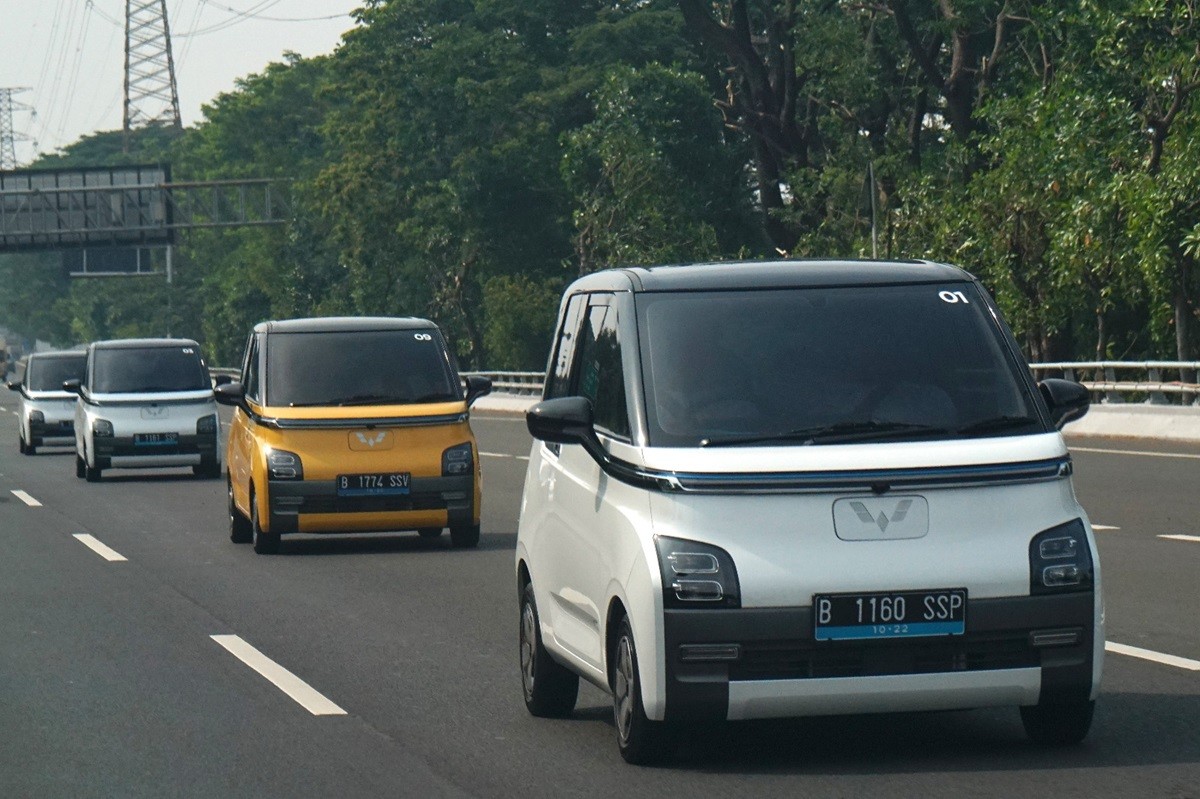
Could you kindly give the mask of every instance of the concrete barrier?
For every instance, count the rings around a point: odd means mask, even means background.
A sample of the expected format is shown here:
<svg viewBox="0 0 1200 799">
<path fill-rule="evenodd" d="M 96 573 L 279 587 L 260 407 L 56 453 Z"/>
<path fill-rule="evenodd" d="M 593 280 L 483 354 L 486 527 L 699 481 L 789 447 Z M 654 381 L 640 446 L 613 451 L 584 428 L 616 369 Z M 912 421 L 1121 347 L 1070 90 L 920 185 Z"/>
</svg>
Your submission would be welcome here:
<svg viewBox="0 0 1200 799">
<path fill-rule="evenodd" d="M 1063 432 L 1067 439 L 1086 436 L 1200 443 L 1200 408 L 1192 406 L 1176 406 L 1117 404 L 1093 404 L 1085 417 L 1066 426 Z"/>
</svg>

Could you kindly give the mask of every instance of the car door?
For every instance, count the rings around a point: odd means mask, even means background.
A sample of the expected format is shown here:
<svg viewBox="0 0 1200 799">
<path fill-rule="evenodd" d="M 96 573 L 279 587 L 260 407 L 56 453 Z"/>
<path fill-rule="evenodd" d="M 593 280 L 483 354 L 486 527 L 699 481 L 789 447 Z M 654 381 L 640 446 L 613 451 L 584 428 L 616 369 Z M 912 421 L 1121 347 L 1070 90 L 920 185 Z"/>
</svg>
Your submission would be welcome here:
<svg viewBox="0 0 1200 799">
<path fill-rule="evenodd" d="M 234 410 L 229 432 L 228 463 L 236 504 L 249 513 L 249 487 L 252 463 L 251 458 L 254 446 L 253 433 L 253 422 L 243 408 L 237 406 Z M 252 332 L 249 336 L 243 360 L 241 380 L 245 389 L 246 403 L 257 402 L 261 391 L 259 373 L 259 348 L 257 335 Z"/>
<path fill-rule="evenodd" d="M 546 452 L 546 465 L 553 479 L 552 523 L 547 525 L 545 538 L 540 547 L 550 568 L 554 636 L 560 645 L 598 669 L 603 669 L 603 631 L 608 587 L 614 579 L 615 541 L 610 534 L 617 511 L 606 500 L 606 481 L 595 459 L 579 445 L 564 445 L 557 453 Z M 593 404 L 597 434 L 604 440 L 630 441 L 630 426 L 622 359 L 618 308 L 609 294 L 592 294 L 582 317 L 569 375 L 567 394 L 587 397 Z"/>
</svg>

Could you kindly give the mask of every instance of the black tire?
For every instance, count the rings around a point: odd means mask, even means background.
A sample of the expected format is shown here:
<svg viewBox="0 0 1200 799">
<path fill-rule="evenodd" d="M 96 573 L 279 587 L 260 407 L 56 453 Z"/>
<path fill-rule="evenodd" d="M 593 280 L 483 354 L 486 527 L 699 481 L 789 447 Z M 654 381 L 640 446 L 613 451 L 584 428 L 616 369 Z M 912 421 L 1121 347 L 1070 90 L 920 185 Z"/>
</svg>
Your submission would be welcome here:
<svg viewBox="0 0 1200 799">
<path fill-rule="evenodd" d="M 75 473 L 77 478 L 84 478 L 86 475 L 86 463 L 82 457 L 76 452 L 75 465 Z"/>
<path fill-rule="evenodd" d="M 102 475 L 102 468 L 98 466 L 94 467 L 87 464 L 85 459 L 85 477 L 88 482 L 99 482 Z"/>
<path fill-rule="evenodd" d="M 533 716 L 557 718 L 570 715 L 575 707 L 580 677 L 552 659 L 542 642 L 540 627 L 532 585 L 528 583 L 522 591 L 519 636 L 519 659 L 525 703 L 528 710 Z"/>
<path fill-rule="evenodd" d="M 250 496 L 249 507 L 250 513 L 251 535 L 254 551 L 258 554 L 277 554 L 280 548 L 280 537 L 278 533 L 263 531 L 261 527 L 255 494 L 252 489 Z"/>
<path fill-rule="evenodd" d="M 457 548 L 472 548 L 477 547 L 480 539 L 480 525 L 475 524 L 459 527 L 451 527 L 450 532 L 452 547 Z"/>
<path fill-rule="evenodd" d="M 420 537 L 430 539 L 440 537 L 443 531 L 443 528 L 437 527 L 428 527 L 426 528 L 419 528 L 417 531 Z"/>
<path fill-rule="evenodd" d="M 1021 707 L 1020 712 L 1023 725 L 1028 737 L 1037 744 L 1048 746 L 1069 746 L 1081 743 L 1089 732 L 1096 702 L 1087 700 L 1075 700 L 1066 702 L 1043 701 L 1034 706 Z"/>
<path fill-rule="evenodd" d="M 238 544 L 251 543 L 253 539 L 253 532 L 250 520 L 239 511 L 234 503 L 232 486 L 231 482 L 227 482 L 228 510 L 230 525 L 230 538 L 232 542 Z"/>
<path fill-rule="evenodd" d="M 201 463 L 192 467 L 194 476 L 203 479 L 215 479 L 221 477 L 221 471 L 219 463 L 214 459 L 210 460 L 204 458 Z"/>
<path fill-rule="evenodd" d="M 28 456 L 32 456 L 36 455 L 37 448 L 33 445 L 27 444 L 24 449 L 24 454 Z"/>
<path fill-rule="evenodd" d="M 23 437 L 19 437 L 19 453 L 23 455 L 26 454 L 26 446 Z"/>
<path fill-rule="evenodd" d="M 668 753 L 673 736 L 670 726 L 664 722 L 656 722 L 647 718 L 641 697 L 640 676 L 632 629 L 627 617 L 623 617 L 620 623 L 617 641 L 614 647 L 611 680 L 615 722 L 619 752 L 626 762 L 636 765 L 649 765 L 662 761 Z"/>
</svg>

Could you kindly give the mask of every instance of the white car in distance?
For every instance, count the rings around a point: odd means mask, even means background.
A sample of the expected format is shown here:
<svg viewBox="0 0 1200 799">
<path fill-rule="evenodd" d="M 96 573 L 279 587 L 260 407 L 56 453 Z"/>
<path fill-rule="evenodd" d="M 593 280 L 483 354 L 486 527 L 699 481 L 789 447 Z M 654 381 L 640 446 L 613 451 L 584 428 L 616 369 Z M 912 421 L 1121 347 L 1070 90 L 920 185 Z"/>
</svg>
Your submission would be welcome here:
<svg viewBox="0 0 1200 799">
<path fill-rule="evenodd" d="M 87 354 L 83 351 L 39 352 L 28 356 L 23 379 L 8 383 L 8 387 L 19 394 L 19 430 L 18 437 L 19 451 L 26 455 L 35 455 L 39 446 L 72 446 L 74 442 L 74 418 L 76 395 L 63 389 L 65 381 L 81 379 Z"/>
<path fill-rule="evenodd" d="M 76 475 L 91 482 L 100 481 L 103 471 L 114 468 L 190 467 L 197 476 L 215 478 L 221 475 L 220 423 L 208 370 L 202 359 L 197 341 L 165 338 L 98 341 L 88 346 L 84 380 L 66 384 L 78 394 L 75 417 Z"/>
</svg>

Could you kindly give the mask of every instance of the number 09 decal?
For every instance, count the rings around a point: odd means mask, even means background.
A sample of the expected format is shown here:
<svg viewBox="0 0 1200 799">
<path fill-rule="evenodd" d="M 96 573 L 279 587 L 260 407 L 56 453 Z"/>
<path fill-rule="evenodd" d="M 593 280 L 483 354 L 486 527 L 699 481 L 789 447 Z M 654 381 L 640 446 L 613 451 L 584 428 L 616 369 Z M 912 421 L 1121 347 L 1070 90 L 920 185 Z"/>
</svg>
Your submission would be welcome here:
<svg viewBox="0 0 1200 799">
<path fill-rule="evenodd" d="M 951 304 L 955 304 L 959 303 L 966 304 L 970 304 L 963 292 L 959 291 L 952 291 L 944 290 L 939 292 L 938 297 L 944 302 Z"/>
<path fill-rule="evenodd" d="M 418 341 L 432 341 L 432 337 L 431 334 L 423 333 L 414 333 L 414 339 Z"/>
</svg>

